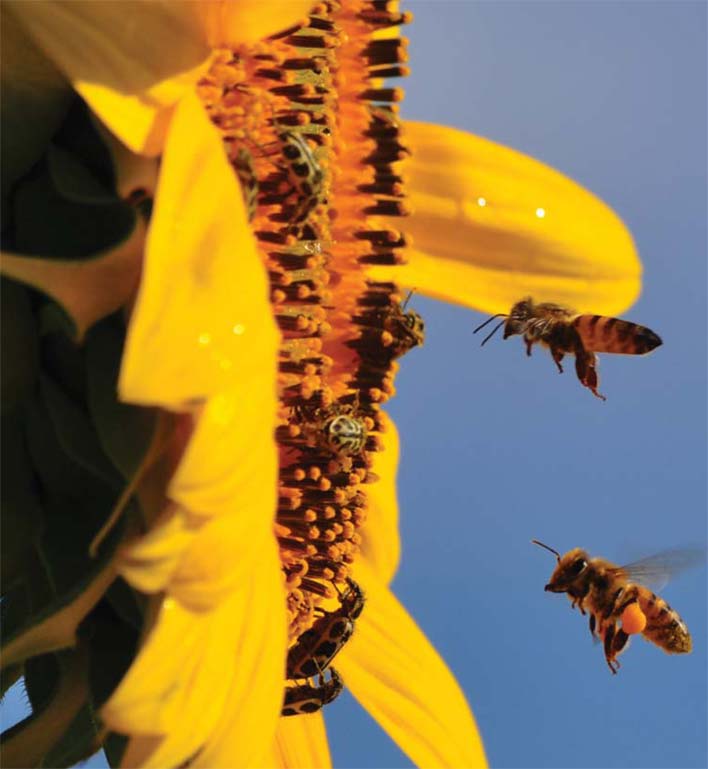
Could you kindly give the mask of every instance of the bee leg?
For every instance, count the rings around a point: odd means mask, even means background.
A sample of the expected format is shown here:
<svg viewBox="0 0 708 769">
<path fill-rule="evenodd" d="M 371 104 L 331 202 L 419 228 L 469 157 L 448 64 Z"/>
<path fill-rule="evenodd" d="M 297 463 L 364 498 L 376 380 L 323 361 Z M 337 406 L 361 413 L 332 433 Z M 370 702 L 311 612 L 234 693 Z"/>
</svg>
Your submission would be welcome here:
<svg viewBox="0 0 708 769">
<path fill-rule="evenodd" d="M 564 357 L 564 353 L 559 350 L 555 348 L 551 348 L 551 353 L 554 361 L 558 367 L 559 373 L 563 373 L 563 367 L 561 364 L 561 362 Z"/>
<path fill-rule="evenodd" d="M 619 596 L 623 599 L 614 611 L 614 615 L 620 618 L 626 608 L 633 603 L 637 603 L 637 590 L 635 586 L 626 591 L 626 595 Z"/>
<path fill-rule="evenodd" d="M 534 343 L 535 342 L 527 337 L 523 337 L 526 345 L 526 353 L 529 358 L 532 354 L 532 348 Z"/>
<path fill-rule="evenodd" d="M 616 655 L 613 648 L 613 643 L 615 636 L 615 624 L 609 624 L 605 630 L 604 635 L 604 650 L 607 664 L 613 674 L 616 674 L 620 666 L 619 662 L 615 659 Z"/>
<path fill-rule="evenodd" d="M 598 379 L 596 367 L 597 365 L 597 359 L 594 353 L 586 351 L 583 347 L 576 351 L 576 359 L 575 364 L 577 377 L 583 386 L 589 388 L 594 395 L 604 401 L 607 398 L 597 391 Z"/>
<path fill-rule="evenodd" d="M 589 626 L 590 632 L 592 637 L 595 638 L 596 620 L 595 615 L 591 613 L 589 617 Z"/>
<path fill-rule="evenodd" d="M 629 640 L 629 635 L 622 630 L 623 629 L 618 629 L 615 635 L 613 640 L 612 647 L 613 656 L 621 653 L 626 647 Z"/>
<path fill-rule="evenodd" d="M 619 599 L 621 598 L 623 591 L 622 587 L 613 593 L 612 602 L 608 605 L 602 617 L 606 620 L 610 618 L 615 612 L 615 608 Z"/>
</svg>

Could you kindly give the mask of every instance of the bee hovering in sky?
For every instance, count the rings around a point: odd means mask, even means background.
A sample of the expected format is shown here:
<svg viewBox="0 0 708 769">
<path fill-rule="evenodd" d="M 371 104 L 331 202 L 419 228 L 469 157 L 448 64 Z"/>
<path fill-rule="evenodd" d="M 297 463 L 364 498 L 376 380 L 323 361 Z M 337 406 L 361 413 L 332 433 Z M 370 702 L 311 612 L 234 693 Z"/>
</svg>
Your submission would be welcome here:
<svg viewBox="0 0 708 769">
<path fill-rule="evenodd" d="M 509 314 L 494 315 L 475 329 L 475 334 L 493 320 L 500 317 L 504 318 L 483 341 L 482 346 L 504 325 L 504 340 L 513 335 L 523 335 L 527 353 L 530 357 L 533 345 L 539 343 L 549 348 L 560 373 L 564 372 L 561 362 L 565 354 L 574 354 L 576 371 L 579 381 L 597 397 L 605 401 L 605 397 L 598 392 L 597 352 L 637 355 L 648 353 L 663 343 L 660 337 L 648 328 L 637 324 L 615 318 L 598 315 L 578 314 L 565 306 L 549 303 L 535 303 L 528 297 L 514 304 Z"/>
<path fill-rule="evenodd" d="M 630 635 L 641 633 L 644 637 L 670 654 L 689 653 L 692 649 L 692 640 L 687 627 L 676 611 L 646 586 L 646 582 L 666 582 L 670 576 L 704 560 L 706 552 L 699 550 L 670 550 L 625 566 L 620 567 L 602 558 L 590 558 L 586 551 L 576 547 L 562 556 L 556 550 L 536 540 L 531 541 L 555 554 L 558 563 L 544 590 L 557 593 L 567 593 L 573 608 L 578 607 L 583 615 L 588 614 L 591 635 L 603 642 L 606 662 L 614 675 L 620 667 L 617 657 L 628 645 Z"/>
</svg>

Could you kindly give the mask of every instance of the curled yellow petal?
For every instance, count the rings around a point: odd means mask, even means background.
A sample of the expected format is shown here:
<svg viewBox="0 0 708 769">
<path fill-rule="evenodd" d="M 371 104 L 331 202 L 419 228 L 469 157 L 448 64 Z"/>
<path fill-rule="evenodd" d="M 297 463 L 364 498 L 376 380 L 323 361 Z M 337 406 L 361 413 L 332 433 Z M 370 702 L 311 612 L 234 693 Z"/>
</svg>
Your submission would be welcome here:
<svg viewBox="0 0 708 769">
<path fill-rule="evenodd" d="M 399 458 L 399 438 L 395 424 L 389 416 L 382 411 L 380 420 L 387 428 L 380 438 L 385 450 L 373 454 L 372 472 L 379 478 L 376 482 L 367 486 L 367 520 L 361 531 L 362 536 L 361 553 L 380 581 L 385 584 L 390 583 L 396 572 L 400 557 L 400 538 L 398 530 L 398 504 L 396 486 L 396 476 Z"/>
<path fill-rule="evenodd" d="M 163 767 L 180 765 L 201 750 L 206 759 L 194 758 L 194 766 L 250 766 L 272 743 L 282 699 L 286 639 L 284 594 L 275 543 L 272 538 L 260 551 L 261 569 L 251 571 L 228 598 L 212 611 L 196 612 L 183 608 L 174 598 L 165 600 L 147 640 L 127 674 L 102 711 L 102 717 L 110 728 L 133 736 L 123 760 L 125 766 Z"/>
<path fill-rule="evenodd" d="M 146 247 L 146 258 L 141 285 L 128 334 L 119 384 L 120 395 L 127 401 L 179 409 L 187 402 L 207 398 L 246 376 L 246 372 L 266 365 L 270 376 L 274 370 L 278 337 L 270 306 L 265 270 L 257 252 L 235 176 L 225 157 L 221 142 L 194 95 L 184 98 L 177 108 L 163 158 L 157 196 Z"/>
<path fill-rule="evenodd" d="M 324 719 L 321 712 L 308 715 L 293 717 L 281 718 L 278 724 L 274 751 L 268 765 L 280 769 L 327 769 L 332 766 Z"/>
<path fill-rule="evenodd" d="M 138 542 L 128 546 L 121 554 L 119 562 L 119 573 L 134 586 L 145 593 L 155 593 L 165 589 L 185 552 L 194 539 L 196 533 L 194 525 L 190 525 L 185 512 L 178 508 L 167 511 Z"/>
<path fill-rule="evenodd" d="M 219 515 L 231 515 L 234 519 L 245 550 L 252 537 L 259 541 L 265 532 L 270 534 L 275 509 L 278 461 L 273 432 L 275 424 L 276 402 L 274 382 L 275 366 L 273 359 L 272 365 L 262 370 L 244 371 L 241 385 L 226 393 L 222 393 L 209 400 L 203 411 L 182 460 L 168 488 L 168 495 L 190 512 L 190 516 L 206 520 Z"/>
<path fill-rule="evenodd" d="M 303 21 L 313 4 L 311 0 L 203 0 L 187 2 L 145 2 L 141 0 L 36 0 L 31 3 L 19 0 L 6 3 L 38 44 L 61 70 L 110 130 L 135 152 L 152 156 L 159 154 L 164 144 L 174 105 L 197 81 L 210 64 L 212 47 L 251 43 Z"/>
<path fill-rule="evenodd" d="M 195 82 L 208 65 L 210 53 L 202 32 L 194 22 L 194 11 L 187 2 L 158 3 L 129 0 L 118 2 L 102 0 L 39 0 L 29 3 L 20 0 L 7 4 L 36 42 L 62 71 L 105 124 L 135 151 L 153 155 L 161 151 L 171 108 Z"/>
<path fill-rule="evenodd" d="M 385 585 L 378 580 L 365 562 L 355 564 L 355 577 L 365 591 L 367 598 L 366 609 L 358 619 L 355 634 L 337 658 L 337 665 L 352 693 L 415 764 L 421 767 L 487 767 L 484 750 L 477 728 L 462 691 L 444 662 L 407 612 Z"/>
<path fill-rule="evenodd" d="M 531 295 L 535 300 L 565 303 L 577 310 L 609 314 L 621 313 L 636 300 L 640 290 L 641 267 L 631 236 L 619 217 L 596 196 L 549 166 L 509 148 L 459 130 L 420 123 L 406 123 L 406 137 L 414 153 L 406 167 L 414 212 L 402 226 L 414 239 L 407 266 L 396 268 L 396 280 L 430 295 L 493 313 L 506 311 L 523 296 Z M 393 277 L 390 269 L 376 267 L 373 275 Z"/>
</svg>

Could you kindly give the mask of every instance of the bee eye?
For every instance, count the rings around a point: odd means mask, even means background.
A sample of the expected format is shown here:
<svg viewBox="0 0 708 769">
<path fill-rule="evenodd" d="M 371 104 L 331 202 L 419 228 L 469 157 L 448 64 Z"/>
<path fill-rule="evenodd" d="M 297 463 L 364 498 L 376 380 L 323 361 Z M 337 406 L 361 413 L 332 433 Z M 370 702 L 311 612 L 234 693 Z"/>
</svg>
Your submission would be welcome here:
<svg viewBox="0 0 708 769">
<path fill-rule="evenodd" d="M 575 561 L 569 568 L 569 573 L 573 576 L 577 576 L 585 569 L 587 565 L 587 561 L 581 558 Z"/>
</svg>

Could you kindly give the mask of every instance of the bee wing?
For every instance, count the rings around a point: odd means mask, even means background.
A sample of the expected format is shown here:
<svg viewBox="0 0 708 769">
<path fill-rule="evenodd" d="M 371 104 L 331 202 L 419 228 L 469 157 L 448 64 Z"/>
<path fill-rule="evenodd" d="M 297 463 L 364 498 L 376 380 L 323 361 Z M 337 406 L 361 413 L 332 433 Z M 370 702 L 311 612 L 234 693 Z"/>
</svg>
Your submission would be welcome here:
<svg viewBox="0 0 708 769">
<path fill-rule="evenodd" d="M 630 580 L 658 590 L 664 587 L 670 579 L 691 568 L 699 566 L 706 561 L 706 548 L 677 548 L 664 551 L 620 567 L 618 571 L 624 572 Z"/>
</svg>

